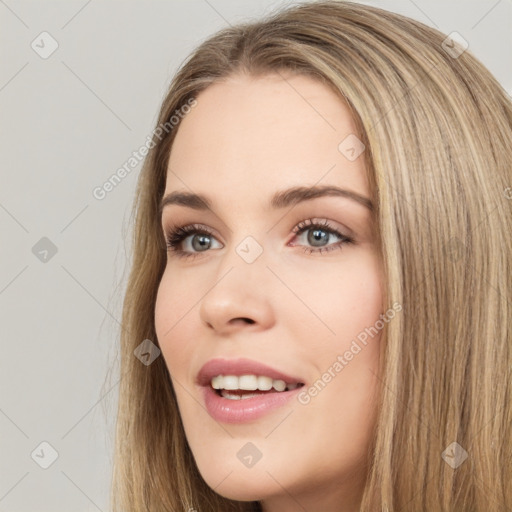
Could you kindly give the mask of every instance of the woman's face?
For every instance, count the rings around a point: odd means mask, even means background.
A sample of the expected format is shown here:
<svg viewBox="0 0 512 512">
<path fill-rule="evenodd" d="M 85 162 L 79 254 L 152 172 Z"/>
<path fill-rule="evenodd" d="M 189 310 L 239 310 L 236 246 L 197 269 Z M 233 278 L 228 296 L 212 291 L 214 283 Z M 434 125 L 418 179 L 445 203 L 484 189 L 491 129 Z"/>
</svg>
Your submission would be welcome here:
<svg viewBox="0 0 512 512">
<path fill-rule="evenodd" d="M 187 439 L 202 477 L 218 493 L 234 500 L 261 500 L 266 510 L 320 510 L 356 510 L 360 496 L 365 456 L 375 419 L 380 344 L 383 282 L 381 263 L 371 226 L 372 214 L 364 199 L 370 194 L 364 171 L 364 156 L 349 111 L 332 91 L 314 79 L 303 76 L 268 75 L 260 78 L 237 75 L 210 86 L 197 96 L 197 104 L 182 120 L 170 155 L 161 225 L 165 235 L 179 227 L 191 227 L 176 235 L 158 291 L 155 317 L 157 337 L 173 383 Z M 321 193 L 333 186 L 351 193 Z"/>
</svg>

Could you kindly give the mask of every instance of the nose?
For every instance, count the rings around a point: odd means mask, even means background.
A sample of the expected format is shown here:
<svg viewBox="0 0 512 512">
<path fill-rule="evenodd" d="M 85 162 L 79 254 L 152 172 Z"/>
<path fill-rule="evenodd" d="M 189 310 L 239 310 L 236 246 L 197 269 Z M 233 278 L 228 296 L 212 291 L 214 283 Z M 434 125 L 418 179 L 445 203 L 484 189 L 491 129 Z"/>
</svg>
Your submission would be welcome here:
<svg viewBox="0 0 512 512">
<path fill-rule="evenodd" d="M 272 281 L 272 274 L 261 257 L 253 263 L 246 263 L 233 250 L 233 254 L 227 256 L 215 275 L 209 290 L 202 298 L 199 310 L 201 320 L 207 328 L 214 331 L 219 335 L 227 335 L 243 329 L 249 329 L 253 332 L 271 328 L 275 322 L 275 312 L 271 298 L 276 296 L 271 289 L 276 283 Z"/>
</svg>

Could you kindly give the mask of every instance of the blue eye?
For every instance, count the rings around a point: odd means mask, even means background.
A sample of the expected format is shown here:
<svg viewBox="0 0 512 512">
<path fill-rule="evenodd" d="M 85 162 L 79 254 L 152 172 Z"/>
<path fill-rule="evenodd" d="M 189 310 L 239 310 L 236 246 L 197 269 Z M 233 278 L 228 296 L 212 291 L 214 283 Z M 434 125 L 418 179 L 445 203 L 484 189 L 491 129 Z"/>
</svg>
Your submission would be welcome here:
<svg viewBox="0 0 512 512">
<path fill-rule="evenodd" d="M 198 252 L 206 252 L 211 246 L 211 240 L 213 237 L 213 233 L 207 228 L 203 226 L 193 225 L 185 225 L 169 230 L 166 235 L 166 239 L 167 247 L 179 257 L 184 257 L 195 256 L 196 253 L 185 250 L 180 246 L 189 238 L 191 239 L 192 248 Z"/>
<path fill-rule="evenodd" d="M 311 247 L 304 247 L 304 251 L 309 253 L 316 252 L 320 253 L 336 249 L 341 249 L 345 244 L 354 243 L 353 239 L 341 233 L 330 225 L 326 220 L 322 222 L 316 222 L 311 219 L 302 222 L 294 229 L 294 233 L 299 236 L 306 232 L 308 233 L 307 242 L 313 246 Z M 340 240 L 338 243 L 334 244 L 323 245 L 323 243 L 330 240 L 333 235 Z M 320 242 L 320 246 L 316 244 Z"/>
<path fill-rule="evenodd" d="M 185 258 L 194 257 L 212 248 L 213 241 L 217 242 L 212 232 L 205 226 L 193 224 L 172 228 L 168 231 L 165 236 L 168 249 L 173 252 L 176 256 Z M 341 249 L 345 244 L 354 243 L 353 239 L 341 233 L 329 225 L 328 221 L 318 222 L 308 219 L 298 224 L 293 231 L 296 236 L 296 238 L 307 232 L 306 242 L 311 245 L 309 247 L 305 246 L 303 251 L 311 253 L 316 252 L 320 253 L 336 249 Z M 334 244 L 329 242 L 332 237 L 337 238 L 338 242 Z M 189 249 L 184 249 L 183 245 L 188 242 Z"/>
</svg>

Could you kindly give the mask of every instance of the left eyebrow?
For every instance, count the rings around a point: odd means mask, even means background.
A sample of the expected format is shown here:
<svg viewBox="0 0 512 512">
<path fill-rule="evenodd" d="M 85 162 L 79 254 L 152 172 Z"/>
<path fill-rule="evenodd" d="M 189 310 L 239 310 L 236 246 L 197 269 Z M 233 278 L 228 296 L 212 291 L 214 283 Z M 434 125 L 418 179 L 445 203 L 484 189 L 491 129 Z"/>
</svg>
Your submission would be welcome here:
<svg viewBox="0 0 512 512">
<path fill-rule="evenodd" d="M 281 209 L 306 201 L 325 196 L 332 196 L 348 198 L 360 204 L 373 211 L 374 206 L 370 199 L 353 191 L 330 185 L 309 187 L 299 186 L 276 192 L 269 202 L 269 207 L 273 209 Z M 175 191 L 163 197 L 159 209 L 160 215 L 166 206 L 175 204 L 202 211 L 211 209 L 212 205 L 211 201 L 204 195 L 182 191 Z"/>
</svg>

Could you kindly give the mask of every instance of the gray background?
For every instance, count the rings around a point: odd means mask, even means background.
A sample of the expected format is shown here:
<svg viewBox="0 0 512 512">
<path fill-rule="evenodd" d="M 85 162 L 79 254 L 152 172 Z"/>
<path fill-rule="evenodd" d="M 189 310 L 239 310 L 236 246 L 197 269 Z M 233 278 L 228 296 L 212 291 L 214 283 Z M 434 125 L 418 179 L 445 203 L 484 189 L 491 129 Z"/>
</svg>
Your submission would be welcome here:
<svg viewBox="0 0 512 512">
<path fill-rule="evenodd" d="M 2 54 L 0 74 L 1 185 L 0 192 L 1 251 L 0 277 L 1 347 L 0 390 L 0 511 L 107 511 L 112 457 L 114 416 L 119 378 L 116 356 L 123 291 L 127 277 L 129 213 L 140 164 L 101 201 L 92 196 L 93 189 L 103 184 L 141 146 L 152 131 L 161 99 L 176 68 L 196 45 L 219 28 L 268 12 L 291 1 L 268 0 L 248 1 L 223 0 L 31 2 L 0 0 L 0 46 Z M 512 90 L 512 0 L 467 1 L 387 0 L 363 2 L 410 16 L 448 34 L 457 30 L 469 43 L 469 48 L 490 70 L 510 94 Z M 46 30 L 60 46 L 45 60 L 31 48 L 32 41 L 47 52 L 51 41 L 37 37 Z M 51 462 L 51 450 L 40 442 L 46 441 L 59 455 L 46 470 L 39 465 Z M 44 237 L 50 240 L 58 252 L 53 253 Z"/>
</svg>

